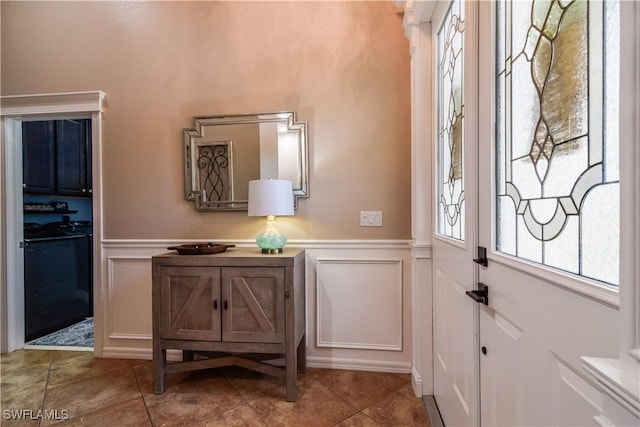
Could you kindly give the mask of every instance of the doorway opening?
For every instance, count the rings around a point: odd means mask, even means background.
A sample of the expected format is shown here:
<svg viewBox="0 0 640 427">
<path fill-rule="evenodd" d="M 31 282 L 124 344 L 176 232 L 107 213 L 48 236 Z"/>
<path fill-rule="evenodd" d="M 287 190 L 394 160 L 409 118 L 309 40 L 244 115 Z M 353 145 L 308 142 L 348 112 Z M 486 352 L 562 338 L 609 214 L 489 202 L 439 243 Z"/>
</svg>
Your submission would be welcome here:
<svg viewBox="0 0 640 427">
<path fill-rule="evenodd" d="M 85 250 L 75 252 L 85 254 L 91 262 L 88 273 L 92 276 L 88 288 L 72 290 L 77 299 L 92 302 L 91 306 L 94 324 L 93 353 L 98 357 L 102 356 L 101 262 L 102 211 L 101 196 L 101 176 L 102 116 L 106 95 L 100 91 L 47 94 L 2 96 L 0 100 L 0 110 L 2 130 L 0 144 L 2 154 L 0 168 L 3 192 L 0 198 L 0 225 L 2 279 L 6 285 L 1 291 L 0 308 L 0 353 L 8 353 L 25 347 L 27 332 L 26 324 L 25 265 L 25 223 L 33 222 L 43 225 L 54 222 L 60 228 L 67 227 L 63 234 L 78 233 L 88 240 L 87 245 L 72 242 Z M 45 199 L 29 199 L 25 194 L 25 181 L 23 177 L 23 124 L 36 121 L 61 121 L 66 124 L 61 131 L 85 135 L 81 132 L 76 132 L 80 123 L 86 125 L 87 140 L 91 155 L 84 158 L 91 166 L 89 175 L 84 176 L 90 196 L 83 194 L 63 194 L 74 190 L 69 184 L 79 175 L 71 174 L 61 180 L 57 194 L 47 194 Z M 48 214 L 36 214 L 39 220 L 30 221 L 24 209 L 51 209 L 52 205 L 56 216 L 50 220 L 45 219 Z M 86 219 L 64 211 L 80 210 L 85 210 Z M 77 160 L 81 157 L 71 157 L 63 161 L 64 168 L 68 169 L 67 161 Z M 28 197 L 38 197 L 30 189 Z M 55 175 L 55 167 L 46 173 Z M 62 288 L 68 291 L 73 288 L 67 285 Z M 86 206 L 77 206 L 73 203 L 84 203 Z M 69 199 L 60 199 L 62 195 Z M 75 138 L 78 143 L 82 138 Z M 24 173 L 29 176 L 29 169 Z"/>
<path fill-rule="evenodd" d="M 91 118 L 63 118 L 54 120 L 22 121 L 23 215 L 25 344 L 30 348 L 78 347 L 89 350 L 93 348 L 93 253 L 92 162 Z"/>
</svg>

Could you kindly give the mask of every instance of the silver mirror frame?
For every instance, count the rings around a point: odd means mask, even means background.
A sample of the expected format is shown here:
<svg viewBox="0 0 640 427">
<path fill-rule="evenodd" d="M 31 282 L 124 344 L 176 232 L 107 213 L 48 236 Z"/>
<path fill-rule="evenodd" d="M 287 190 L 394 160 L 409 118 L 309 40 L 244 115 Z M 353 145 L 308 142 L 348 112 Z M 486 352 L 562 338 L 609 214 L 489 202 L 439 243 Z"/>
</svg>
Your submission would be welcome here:
<svg viewBox="0 0 640 427">
<path fill-rule="evenodd" d="M 229 179 L 229 188 L 224 191 L 229 200 L 210 200 L 205 189 L 201 188 L 198 161 L 199 151 L 203 145 L 208 144 L 208 148 L 224 146 L 228 148 L 223 161 L 228 162 L 229 171 L 233 169 L 233 152 L 231 148 L 238 149 L 238 145 L 228 140 L 208 141 L 206 137 L 206 128 L 212 126 L 274 123 L 286 126 L 286 133 L 292 133 L 297 135 L 298 145 L 295 161 L 297 179 L 292 180 L 294 200 L 294 207 L 297 208 L 298 198 L 305 198 L 309 196 L 308 185 L 308 149 L 307 126 L 306 122 L 297 122 L 295 118 L 295 112 L 284 112 L 194 117 L 194 123 L 193 128 L 184 128 L 184 157 L 185 171 L 184 180 L 185 200 L 194 201 L 196 209 L 202 211 L 246 211 L 248 207 L 248 200 L 235 200 L 233 196 L 234 190 L 233 173 Z M 272 176 L 264 177 L 260 176 L 260 179 L 275 178 L 282 178 Z"/>
</svg>

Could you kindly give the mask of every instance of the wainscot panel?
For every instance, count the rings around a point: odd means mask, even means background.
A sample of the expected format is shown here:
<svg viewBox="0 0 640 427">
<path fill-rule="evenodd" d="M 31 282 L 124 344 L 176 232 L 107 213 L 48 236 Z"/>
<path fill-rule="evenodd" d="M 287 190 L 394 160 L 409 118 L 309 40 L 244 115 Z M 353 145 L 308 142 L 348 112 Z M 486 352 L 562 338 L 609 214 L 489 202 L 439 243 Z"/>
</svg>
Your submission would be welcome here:
<svg viewBox="0 0 640 427">
<path fill-rule="evenodd" d="M 288 247 L 306 248 L 306 276 L 307 366 L 314 367 L 408 373 L 412 371 L 412 292 L 411 285 L 412 261 L 411 242 L 403 240 L 363 241 L 305 241 L 289 241 Z M 171 240 L 104 240 L 102 246 L 103 300 L 99 302 L 104 318 L 95 318 L 95 328 L 101 330 L 103 338 L 102 348 L 96 348 L 96 354 L 109 358 L 128 358 L 151 359 L 151 257 L 169 251 L 165 248 L 192 242 Z M 229 241 L 223 242 L 245 248 L 256 247 L 253 241 Z M 169 352 L 169 359 L 178 360 L 181 352 Z"/>
<path fill-rule="evenodd" d="M 403 268 L 402 259 L 394 260 L 382 260 L 335 258 L 317 258 L 316 296 L 316 345 L 320 347 L 402 351 L 402 272 Z"/>
</svg>

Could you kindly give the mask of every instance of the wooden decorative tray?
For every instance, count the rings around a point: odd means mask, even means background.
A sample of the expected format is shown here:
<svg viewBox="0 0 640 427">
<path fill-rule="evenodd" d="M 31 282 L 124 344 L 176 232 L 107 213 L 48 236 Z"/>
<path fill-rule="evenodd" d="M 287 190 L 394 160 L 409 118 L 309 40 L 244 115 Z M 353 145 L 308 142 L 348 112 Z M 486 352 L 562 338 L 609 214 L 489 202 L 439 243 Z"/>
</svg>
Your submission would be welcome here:
<svg viewBox="0 0 640 427">
<path fill-rule="evenodd" d="M 177 246 L 168 247 L 167 249 L 171 250 L 175 250 L 181 255 L 195 255 L 212 254 L 225 252 L 227 248 L 235 247 L 235 245 L 215 244 L 210 242 L 208 243 L 200 243 L 188 244 Z"/>
</svg>

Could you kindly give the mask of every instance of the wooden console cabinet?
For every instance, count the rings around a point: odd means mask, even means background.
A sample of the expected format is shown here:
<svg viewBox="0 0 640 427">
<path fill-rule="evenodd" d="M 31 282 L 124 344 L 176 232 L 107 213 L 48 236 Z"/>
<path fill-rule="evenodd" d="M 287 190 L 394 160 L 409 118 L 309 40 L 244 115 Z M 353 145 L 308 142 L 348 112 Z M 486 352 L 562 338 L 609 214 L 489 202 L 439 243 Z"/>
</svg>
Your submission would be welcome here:
<svg viewBox="0 0 640 427">
<path fill-rule="evenodd" d="M 231 249 L 223 253 L 207 255 L 180 255 L 172 253 L 152 257 L 153 356 L 154 394 L 165 392 L 165 377 L 167 373 L 236 365 L 286 379 L 286 396 L 288 401 L 296 401 L 296 374 L 305 370 L 306 358 L 305 325 L 304 250 L 286 248 L 283 254 L 265 255 L 256 250 Z M 167 363 L 166 349 L 183 349 L 183 362 Z M 285 364 L 284 368 L 264 361 L 283 357 Z"/>
</svg>

